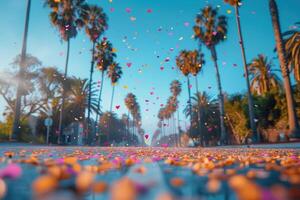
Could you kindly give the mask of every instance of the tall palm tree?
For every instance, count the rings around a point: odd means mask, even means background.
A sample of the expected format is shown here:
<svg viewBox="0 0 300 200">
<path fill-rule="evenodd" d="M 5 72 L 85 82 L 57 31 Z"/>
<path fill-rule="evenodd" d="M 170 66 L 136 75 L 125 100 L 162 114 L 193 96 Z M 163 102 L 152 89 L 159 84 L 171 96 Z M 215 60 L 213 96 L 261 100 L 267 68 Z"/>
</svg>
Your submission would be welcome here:
<svg viewBox="0 0 300 200">
<path fill-rule="evenodd" d="M 114 52 L 112 45 L 106 38 L 102 38 L 104 39 L 99 43 L 96 46 L 94 57 L 96 62 L 96 66 L 99 71 L 101 71 L 101 82 L 99 94 L 98 99 L 98 104 L 97 108 L 101 110 L 101 100 L 103 87 L 104 81 L 104 74 L 107 70 L 108 68 L 113 62 L 116 55 Z M 98 118 L 99 116 L 97 113 L 96 118 L 96 122 L 98 122 Z"/>
<path fill-rule="evenodd" d="M 190 113 L 192 113 L 191 98 L 190 82 L 189 77 L 190 71 L 189 58 L 189 51 L 183 50 L 182 50 L 176 58 L 176 64 L 179 69 L 182 73 L 183 75 L 187 77 L 187 81 L 188 95 L 188 104 L 190 109 Z M 190 118 L 190 123 L 192 128 L 192 115 Z M 191 129 L 190 127 L 189 133 L 191 133 Z"/>
<path fill-rule="evenodd" d="M 182 84 L 177 80 L 175 80 L 171 82 L 170 86 L 170 90 L 173 96 L 177 98 L 180 94 L 182 90 Z M 175 133 L 177 136 L 177 145 L 179 141 L 179 135 L 178 135 L 180 130 L 178 129 L 180 129 L 179 114 L 179 108 L 178 110 L 179 105 L 177 107 L 177 128 L 175 128 Z M 178 134 L 176 133 L 176 129 L 178 130 Z M 177 103 L 179 104 L 179 102 Z"/>
<path fill-rule="evenodd" d="M 218 16 L 217 8 L 216 10 L 210 6 L 206 6 L 196 17 L 196 24 L 194 27 L 194 34 L 196 39 L 201 43 L 205 45 L 211 52 L 212 60 L 213 60 L 216 72 L 217 83 L 219 92 L 219 102 L 220 114 L 221 139 L 220 141 L 223 145 L 226 139 L 227 141 L 227 136 L 225 128 L 224 117 L 225 117 L 224 108 L 224 100 L 221 83 L 217 59 L 216 45 L 225 40 L 227 32 L 227 20 L 226 16 L 222 15 Z"/>
<path fill-rule="evenodd" d="M 159 120 L 158 126 L 161 130 L 161 136 L 162 134 L 161 138 L 163 136 L 164 132 L 163 133 L 163 128 L 164 122 L 163 124 L 164 117 L 164 113 L 163 115 L 164 109 L 165 108 L 160 108 L 157 116 Z"/>
<path fill-rule="evenodd" d="M 273 64 L 272 62 L 268 60 L 268 58 L 261 54 L 259 54 L 258 57 L 253 59 L 251 64 L 249 66 L 249 71 L 251 78 L 251 88 L 250 86 L 251 91 L 261 95 L 269 92 L 273 89 L 280 89 L 281 81 L 279 77 L 278 77 L 276 73 L 277 69 L 273 69 Z"/>
<path fill-rule="evenodd" d="M 201 53 L 200 48 L 199 51 L 195 50 L 190 52 L 190 59 L 189 57 L 190 62 L 189 66 L 191 73 L 195 78 L 196 91 L 197 93 L 199 92 L 198 85 L 198 74 L 202 68 L 205 63 L 204 59 L 204 55 L 205 54 Z M 197 124 L 196 122 L 197 128 L 200 127 L 201 127 L 201 117 L 200 112 L 201 106 L 202 105 L 198 104 L 197 111 Z M 200 131 L 201 133 L 201 128 Z"/>
<path fill-rule="evenodd" d="M 56 27 L 60 34 L 61 39 L 67 42 L 67 49 L 65 65 L 64 77 L 65 81 L 67 77 L 69 57 L 70 47 L 70 39 L 76 37 L 77 33 L 77 28 L 81 28 L 84 24 L 83 20 L 81 18 L 81 14 L 85 6 L 86 8 L 85 0 L 63 0 L 59 1 L 55 0 L 46 0 L 45 3 L 51 10 L 50 15 L 50 20 L 53 26 Z M 62 135 L 63 128 L 62 127 L 63 122 L 63 117 L 65 98 L 65 87 L 63 84 L 63 91 L 60 114 L 58 131 L 59 131 L 58 143 L 60 142 L 60 138 Z"/>
<path fill-rule="evenodd" d="M 21 98 L 22 94 L 21 83 L 22 82 L 18 81 L 16 97 L 14 113 L 14 119 L 12 128 L 11 133 L 11 139 L 16 140 L 19 135 L 19 130 L 21 111 Z M 19 73 L 19 77 L 21 78 L 24 72 L 24 68 L 26 60 L 27 40 L 28 30 L 29 22 L 30 8 L 31 4 L 31 0 L 28 0 L 27 3 L 26 15 L 25 20 L 25 25 L 23 39 L 22 49 L 21 56 Z"/>
<path fill-rule="evenodd" d="M 294 73 L 295 80 L 299 83 L 300 83 L 300 31 L 299 29 L 296 29 L 288 31 L 284 33 L 283 32 L 285 46 L 286 52 L 286 59 L 287 57 L 288 64 L 290 71 Z M 300 22 L 294 24 L 299 25 L 300 25 Z"/>
<path fill-rule="evenodd" d="M 277 5 L 275 0 L 269 0 L 269 5 L 272 22 L 275 38 L 276 43 L 276 47 L 280 63 L 282 75 L 284 80 L 284 85 L 287 103 L 288 111 L 289 126 L 289 130 L 294 137 L 300 138 L 300 129 L 295 109 L 295 102 L 291 85 L 289 74 L 289 70 L 287 66 L 287 62 L 285 49 L 281 33 L 281 31 L 279 19 L 279 15 Z"/>
<path fill-rule="evenodd" d="M 115 86 L 121 77 L 123 73 L 122 70 L 122 69 L 118 63 L 114 62 L 108 67 L 108 71 L 107 74 L 111 81 L 112 86 L 113 88 L 112 87 L 112 92 L 110 108 L 110 112 L 112 112 L 113 101 L 115 89 Z"/>
<path fill-rule="evenodd" d="M 125 101 L 125 105 L 127 108 L 130 114 L 132 115 L 132 116 L 134 120 L 134 116 L 133 115 L 135 107 L 136 97 L 133 93 L 128 93 L 125 98 L 124 101 Z M 133 122 L 132 127 L 133 127 L 132 134 L 132 140 L 134 137 L 134 124 Z"/>
<path fill-rule="evenodd" d="M 99 38 L 104 32 L 107 27 L 107 17 L 102 8 L 95 5 L 86 5 L 83 10 L 84 11 L 80 14 L 84 22 L 85 26 L 85 31 L 87 35 L 92 43 L 92 57 L 90 71 L 90 75 L 89 82 L 90 80 L 89 86 L 93 85 L 92 84 L 92 81 L 94 69 L 95 57 L 94 58 L 95 50 L 95 46 Z M 88 102 L 88 114 L 87 118 L 88 126 L 89 127 L 90 118 L 91 110 L 91 95 L 89 95 Z"/>
<path fill-rule="evenodd" d="M 237 27 L 239 38 L 239 42 L 241 50 L 243 61 L 245 78 L 247 87 L 248 105 L 249 116 L 250 124 L 251 129 L 252 133 L 254 139 L 258 140 L 258 135 L 255 122 L 254 120 L 255 116 L 254 115 L 253 100 L 250 88 L 249 73 L 247 63 L 246 55 L 245 50 L 244 43 L 241 26 L 240 19 L 239 8 L 241 4 L 241 0 L 225 0 L 226 3 L 228 3 L 235 8 L 235 15 L 236 19 Z"/>
</svg>

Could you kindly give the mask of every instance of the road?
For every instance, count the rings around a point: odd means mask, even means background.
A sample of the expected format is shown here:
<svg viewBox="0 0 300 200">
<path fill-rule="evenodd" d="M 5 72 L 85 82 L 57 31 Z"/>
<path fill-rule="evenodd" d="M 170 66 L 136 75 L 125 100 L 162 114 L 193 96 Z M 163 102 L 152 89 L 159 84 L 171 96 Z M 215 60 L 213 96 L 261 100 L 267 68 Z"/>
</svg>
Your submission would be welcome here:
<svg viewBox="0 0 300 200">
<path fill-rule="evenodd" d="M 229 200 L 234 199 L 300 199 L 300 143 L 269 145 L 249 146 L 251 147 L 240 146 L 209 148 L 157 148 L 143 147 L 137 148 L 114 147 L 110 148 L 98 147 L 79 147 L 37 146 L 18 144 L 0 144 L 0 198 L 12 200 L 33 199 L 104 199 L 125 200 L 140 199 L 144 200 L 193 199 Z"/>
</svg>

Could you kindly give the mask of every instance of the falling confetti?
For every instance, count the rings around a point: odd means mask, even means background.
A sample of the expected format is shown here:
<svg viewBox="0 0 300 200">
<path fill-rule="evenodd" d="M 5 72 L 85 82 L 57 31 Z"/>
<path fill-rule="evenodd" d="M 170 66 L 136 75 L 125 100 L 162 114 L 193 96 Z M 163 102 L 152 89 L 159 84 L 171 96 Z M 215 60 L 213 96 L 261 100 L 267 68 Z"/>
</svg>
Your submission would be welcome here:
<svg viewBox="0 0 300 200">
<path fill-rule="evenodd" d="M 130 8 L 126 8 L 125 10 L 127 13 L 131 13 L 132 10 Z"/>
</svg>

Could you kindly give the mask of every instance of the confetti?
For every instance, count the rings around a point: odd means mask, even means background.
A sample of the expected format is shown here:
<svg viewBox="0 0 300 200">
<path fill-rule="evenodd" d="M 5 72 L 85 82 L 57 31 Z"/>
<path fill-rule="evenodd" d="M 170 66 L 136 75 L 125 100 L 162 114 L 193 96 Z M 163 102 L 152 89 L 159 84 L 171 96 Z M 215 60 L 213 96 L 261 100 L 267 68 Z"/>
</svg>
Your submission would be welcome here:
<svg viewBox="0 0 300 200">
<path fill-rule="evenodd" d="M 130 8 L 126 8 L 125 10 L 127 13 L 131 13 L 132 10 Z"/>
</svg>

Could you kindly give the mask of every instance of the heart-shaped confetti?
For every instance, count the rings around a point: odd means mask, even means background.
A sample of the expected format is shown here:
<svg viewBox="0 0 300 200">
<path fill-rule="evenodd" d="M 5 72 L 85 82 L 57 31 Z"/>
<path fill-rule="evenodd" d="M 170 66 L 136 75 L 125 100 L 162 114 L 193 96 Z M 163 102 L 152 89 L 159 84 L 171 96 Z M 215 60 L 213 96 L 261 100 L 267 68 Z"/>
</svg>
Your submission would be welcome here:
<svg viewBox="0 0 300 200">
<path fill-rule="evenodd" d="M 131 10 L 130 8 L 126 8 L 125 10 L 128 14 L 129 12 L 130 14 Z"/>
</svg>

